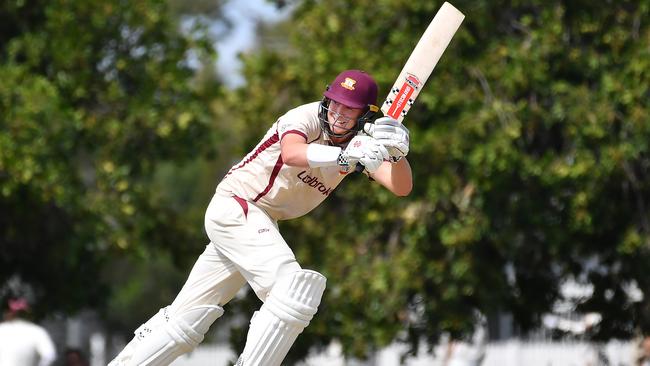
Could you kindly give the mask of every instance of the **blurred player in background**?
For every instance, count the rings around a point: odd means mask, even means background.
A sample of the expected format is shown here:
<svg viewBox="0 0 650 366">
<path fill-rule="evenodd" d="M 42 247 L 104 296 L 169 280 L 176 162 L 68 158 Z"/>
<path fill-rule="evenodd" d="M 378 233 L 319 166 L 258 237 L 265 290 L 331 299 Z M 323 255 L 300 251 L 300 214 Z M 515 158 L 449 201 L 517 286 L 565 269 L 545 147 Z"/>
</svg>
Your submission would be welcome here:
<svg viewBox="0 0 650 366">
<path fill-rule="evenodd" d="M 7 307 L 4 313 L 3 320 L 0 324 L 0 366 L 47 366 L 52 364 L 56 358 L 56 352 L 54 344 L 47 331 L 40 326 L 31 322 L 24 318 L 29 310 L 29 304 L 24 298 L 13 298 L 8 301 Z"/>
<path fill-rule="evenodd" d="M 135 331 L 135 337 L 109 365 L 167 365 L 179 356 L 194 349 L 202 340 L 210 325 L 223 314 L 222 306 L 232 299 L 241 287 L 248 283 L 264 304 L 252 317 L 245 346 L 236 365 L 251 366 L 255 365 L 276 366 L 280 364 L 297 337 L 309 323 L 316 312 L 325 288 L 326 280 L 320 273 L 302 268 L 280 233 L 277 222 L 302 216 L 318 206 L 358 164 L 366 175 L 398 196 L 408 195 L 412 187 L 411 169 L 405 157 L 409 149 L 409 134 L 407 129 L 395 120 L 387 117 L 377 118 L 377 85 L 370 75 L 358 70 L 347 70 L 338 75 L 325 92 L 321 101 L 302 105 L 287 112 L 274 123 L 257 146 L 228 172 L 217 188 L 205 215 L 205 228 L 210 241 L 194 266 L 186 283 L 171 305 L 164 308 Z"/>
<path fill-rule="evenodd" d="M 64 366 L 87 366 L 89 365 L 88 361 L 81 350 L 76 348 L 67 348 L 64 353 Z"/>
</svg>

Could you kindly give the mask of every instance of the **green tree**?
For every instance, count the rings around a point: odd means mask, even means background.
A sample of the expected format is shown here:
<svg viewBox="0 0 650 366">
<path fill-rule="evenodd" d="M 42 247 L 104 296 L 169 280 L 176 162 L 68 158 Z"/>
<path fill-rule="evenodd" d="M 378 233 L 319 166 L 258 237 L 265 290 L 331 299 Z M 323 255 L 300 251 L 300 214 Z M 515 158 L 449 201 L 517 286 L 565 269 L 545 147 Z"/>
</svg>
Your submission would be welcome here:
<svg viewBox="0 0 650 366">
<path fill-rule="evenodd" d="M 102 306 L 107 302 L 108 284 L 120 275 L 106 267 L 113 257 L 149 259 L 159 252 L 169 252 L 173 260 L 181 261 L 197 249 L 196 238 L 201 236 L 200 226 L 186 220 L 185 215 L 156 190 L 154 179 L 161 164 L 199 158 L 211 152 L 209 129 L 213 119 L 208 103 L 221 92 L 215 80 L 194 81 L 197 67 L 191 67 L 192 60 L 213 62 L 214 52 L 205 30 L 198 25 L 182 33 L 177 19 L 163 0 L 121 1 L 4 1 L 0 7 L 0 186 L 0 284 L 13 275 L 34 288 L 41 312 L 72 311 L 82 306 Z"/>
<path fill-rule="evenodd" d="M 334 337 L 342 341 L 346 355 L 362 356 L 397 339 L 411 343 L 413 352 L 421 339 L 433 344 L 442 330 L 457 336 L 471 329 L 476 309 L 488 315 L 500 311 L 512 312 L 518 325 L 525 330 L 539 323 L 539 317 L 560 298 L 559 285 L 568 278 L 595 285 L 592 297 L 579 305 L 579 310 L 602 312 L 603 320 L 597 338 L 627 337 L 650 324 L 648 302 L 634 303 L 626 294 L 626 286 L 634 282 L 647 294 L 650 290 L 646 269 L 649 262 L 650 243 L 647 206 L 650 202 L 649 158 L 650 42 L 650 1 L 621 1 L 604 6 L 586 1 L 458 1 L 453 4 L 468 15 L 406 120 L 412 135 L 410 159 L 414 168 L 415 189 L 408 199 L 398 199 L 360 177 L 350 178 L 318 210 L 299 220 L 280 224 L 302 265 L 324 272 L 330 280 L 320 312 L 288 357 L 301 358 L 309 345 L 325 345 Z M 292 18 L 282 25 L 290 46 L 284 49 L 265 48 L 244 57 L 247 85 L 229 99 L 234 117 L 244 123 L 242 141 L 249 149 L 277 116 L 299 103 L 320 99 L 325 84 L 343 68 L 361 68 L 372 73 L 385 93 L 441 3 L 428 1 L 334 1 L 299 1 Z"/>
</svg>

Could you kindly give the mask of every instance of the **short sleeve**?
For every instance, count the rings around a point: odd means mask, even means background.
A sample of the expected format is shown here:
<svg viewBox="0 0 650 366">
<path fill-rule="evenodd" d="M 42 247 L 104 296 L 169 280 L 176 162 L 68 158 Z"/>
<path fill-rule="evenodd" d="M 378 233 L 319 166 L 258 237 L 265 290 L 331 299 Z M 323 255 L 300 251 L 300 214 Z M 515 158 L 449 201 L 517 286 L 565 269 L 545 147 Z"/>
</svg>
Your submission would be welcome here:
<svg viewBox="0 0 650 366">
<path fill-rule="evenodd" d="M 310 142 L 316 139 L 320 136 L 320 127 L 318 123 L 316 110 L 310 105 L 306 105 L 289 111 L 278 119 L 277 124 L 278 133 L 280 140 L 288 134 L 296 134 L 304 137 L 306 141 Z"/>
</svg>

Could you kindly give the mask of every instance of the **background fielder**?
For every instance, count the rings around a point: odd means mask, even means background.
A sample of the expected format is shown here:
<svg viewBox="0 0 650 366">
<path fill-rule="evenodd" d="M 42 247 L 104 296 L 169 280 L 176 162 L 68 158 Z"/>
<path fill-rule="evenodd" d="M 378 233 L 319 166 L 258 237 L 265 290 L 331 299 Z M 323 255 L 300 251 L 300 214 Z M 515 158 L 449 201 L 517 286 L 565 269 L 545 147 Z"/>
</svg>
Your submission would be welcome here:
<svg viewBox="0 0 650 366">
<path fill-rule="evenodd" d="M 8 300 L 7 307 L 3 313 L 3 320 L 0 324 L 0 366 L 48 366 L 53 364 L 56 358 L 56 350 L 55 345 L 47 330 L 41 326 L 27 319 L 30 311 L 30 306 L 25 298 L 12 298 Z"/>
<path fill-rule="evenodd" d="M 412 187 L 411 169 L 405 157 L 409 147 L 408 130 L 392 118 L 384 117 L 371 124 L 379 109 L 376 105 L 377 85 L 370 75 L 358 70 L 347 70 L 338 75 L 325 92 L 323 100 L 303 105 L 289 111 L 274 123 L 256 147 L 238 164 L 229 171 L 218 186 L 206 212 L 205 226 L 210 242 L 195 264 L 184 286 L 170 306 L 164 308 L 135 331 L 135 337 L 109 365 L 167 365 L 179 356 L 194 349 L 202 340 L 210 325 L 223 314 L 223 307 L 247 281 L 264 304 L 252 317 L 245 347 L 238 361 L 238 365 L 279 365 L 297 337 L 309 323 L 316 312 L 325 288 L 325 278 L 318 272 L 302 269 L 289 246 L 278 230 L 277 221 L 302 216 L 318 206 L 359 163 L 365 167 L 364 173 L 398 196 L 408 195 Z M 362 128 L 367 134 L 357 135 Z"/>
</svg>

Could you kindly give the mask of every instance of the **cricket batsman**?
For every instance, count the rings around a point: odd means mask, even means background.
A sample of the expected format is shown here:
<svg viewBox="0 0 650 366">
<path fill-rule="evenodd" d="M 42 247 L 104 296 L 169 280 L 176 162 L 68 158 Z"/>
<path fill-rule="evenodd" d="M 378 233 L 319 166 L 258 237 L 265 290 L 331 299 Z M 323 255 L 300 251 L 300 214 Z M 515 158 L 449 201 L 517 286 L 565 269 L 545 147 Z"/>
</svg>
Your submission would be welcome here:
<svg viewBox="0 0 650 366">
<path fill-rule="evenodd" d="M 407 196 L 412 188 L 411 168 L 406 158 L 409 148 L 409 131 L 390 116 L 377 119 L 377 84 L 369 74 L 358 70 L 346 70 L 339 74 L 327 88 L 321 101 L 305 104 L 288 111 L 273 124 L 257 146 L 229 171 L 217 187 L 205 214 L 205 228 L 210 242 L 197 260 L 184 286 L 171 304 L 161 310 L 137 329 L 134 338 L 108 366 L 168 365 L 181 355 L 194 349 L 203 339 L 211 324 L 224 313 L 223 306 L 231 300 L 241 287 L 248 283 L 263 303 L 260 309 L 253 314 L 244 349 L 236 364 L 243 366 L 279 366 L 299 334 L 306 328 L 317 311 L 326 285 L 326 278 L 318 272 L 302 268 L 289 245 L 279 232 L 277 222 L 302 216 L 314 209 L 359 165 L 366 175 L 398 196 Z"/>
</svg>

